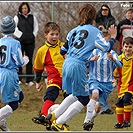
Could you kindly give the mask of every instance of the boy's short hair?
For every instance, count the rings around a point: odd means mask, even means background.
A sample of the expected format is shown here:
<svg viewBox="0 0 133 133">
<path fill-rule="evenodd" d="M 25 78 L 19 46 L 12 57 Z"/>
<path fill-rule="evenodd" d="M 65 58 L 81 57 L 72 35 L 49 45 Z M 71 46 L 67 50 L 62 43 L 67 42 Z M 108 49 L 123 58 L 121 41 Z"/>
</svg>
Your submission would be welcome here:
<svg viewBox="0 0 133 133">
<path fill-rule="evenodd" d="M 89 4 L 84 4 L 86 5 L 81 6 L 78 13 L 78 20 L 80 25 L 91 24 L 94 22 L 92 21 L 96 19 L 96 10 L 93 5 Z"/>
<path fill-rule="evenodd" d="M 44 29 L 44 33 L 47 34 L 52 30 L 54 30 L 52 31 L 58 30 L 60 34 L 60 29 L 59 25 L 55 22 L 49 22 L 45 24 Z"/>
<path fill-rule="evenodd" d="M 126 37 L 123 42 L 123 47 L 126 42 L 127 46 L 128 44 L 132 44 L 133 46 L 133 38 L 131 37 Z"/>
<path fill-rule="evenodd" d="M 126 11 L 126 13 L 130 11 L 133 12 L 133 8 L 128 8 Z"/>
</svg>

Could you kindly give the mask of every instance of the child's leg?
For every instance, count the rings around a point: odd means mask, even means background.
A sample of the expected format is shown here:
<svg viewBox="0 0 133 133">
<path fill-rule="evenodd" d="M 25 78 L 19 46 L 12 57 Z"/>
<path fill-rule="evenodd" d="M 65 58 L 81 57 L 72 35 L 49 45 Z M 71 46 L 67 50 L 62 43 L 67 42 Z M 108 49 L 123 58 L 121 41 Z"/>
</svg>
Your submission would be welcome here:
<svg viewBox="0 0 133 133">
<path fill-rule="evenodd" d="M 12 108 L 8 105 L 5 106 L 0 109 L 0 125 L 1 125 L 5 124 L 6 120 L 7 120 L 13 111 Z"/>
<path fill-rule="evenodd" d="M 123 127 L 130 127 L 131 123 L 130 125 L 131 117 L 132 107 L 132 103 L 131 98 L 132 100 L 132 94 L 128 92 L 126 92 L 124 98 L 123 97 L 124 109 L 124 120 Z"/>
<path fill-rule="evenodd" d="M 56 123 L 59 124 L 64 124 L 65 123 L 78 113 L 81 112 L 81 111 L 87 104 L 89 100 L 89 96 L 78 96 L 78 100 L 77 100 L 70 105 L 64 113 L 57 118 Z"/>
<path fill-rule="evenodd" d="M 92 114 L 95 108 L 96 102 L 98 100 L 99 94 L 99 90 L 98 89 L 94 89 L 92 92 L 92 96 L 88 104 L 87 105 L 87 109 L 86 116 L 84 122 L 84 123 L 90 121 L 91 121 L 92 117 L 93 117 Z"/>
<path fill-rule="evenodd" d="M 57 98 L 59 94 L 59 88 L 55 86 L 51 86 L 47 88 L 46 93 L 44 97 L 44 101 L 41 111 L 41 115 L 45 115 L 44 116 L 48 115 L 48 110 L 53 104 L 54 106 L 54 103 Z"/>
<path fill-rule="evenodd" d="M 57 118 L 65 112 L 67 108 L 77 100 L 79 99 L 77 97 L 72 95 L 71 93 L 70 95 L 66 97 L 58 107 L 59 108 L 57 108 L 54 110 L 55 118 Z"/>
</svg>

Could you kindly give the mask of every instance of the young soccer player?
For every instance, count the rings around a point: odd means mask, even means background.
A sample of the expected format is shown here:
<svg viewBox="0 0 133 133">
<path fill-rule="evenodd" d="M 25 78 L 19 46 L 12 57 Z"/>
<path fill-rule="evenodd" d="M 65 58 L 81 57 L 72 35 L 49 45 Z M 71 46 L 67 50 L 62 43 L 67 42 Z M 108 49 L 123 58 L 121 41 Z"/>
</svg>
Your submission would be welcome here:
<svg viewBox="0 0 133 133">
<path fill-rule="evenodd" d="M 14 19 L 10 16 L 7 16 L 3 18 L 2 19 L 0 24 L 1 28 L 1 32 L 3 36 L 0 40 L 0 90 L 2 98 L 2 103 L 7 103 L 7 105 L 3 106 L 0 110 L 0 129 L 3 131 L 10 131 L 6 123 L 6 121 L 13 112 L 14 111 L 18 108 L 19 103 L 21 103 L 24 97 L 23 93 L 19 85 L 18 70 L 20 66 L 23 66 L 27 64 L 29 60 L 27 56 L 22 57 L 21 47 L 20 42 L 14 39 L 13 36 L 12 36 L 15 30 L 15 23 Z"/>
<path fill-rule="evenodd" d="M 94 49 L 90 57 L 90 60 L 88 64 L 89 78 L 89 88 L 90 94 L 92 94 L 91 98 L 88 104 L 87 105 L 87 110 L 83 128 L 85 130 L 91 130 L 93 127 L 94 123 L 94 119 L 100 112 L 102 107 L 106 106 L 106 105 L 108 102 L 108 98 L 110 94 L 113 90 L 114 88 L 112 82 L 114 78 L 113 73 L 113 72 L 117 66 L 118 68 L 122 67 L 122 62 L 118 59 L 118 55 L 115 51 L 111 50 L 110 52 L 106 52 L 106 53 L 98 49 Z M 104 35 L 106 38 L 107 41 L 109 36 L 110 35 L 107 30 L 106 34 L 106 36 L 104 31 Z"/>
<path fill-rule="evenodd" d="M 70 31 L 67 36 L 67 40 L 65 44 L 61 47 L 61 54 L 63 55 L 67 53 L 67 57 L 64 62 L 63 67 L 63 71 L 62 75 L 63 81 L 63 89 L 66 89 L 66 94 L 71 94 L 65 98 L 57 108 L 46 117 L 46 122 L 52 123 L 51 128 L 56 131 L 67 131 L 69 130 L 65 123 L 78 113 L 87 105 L 89 101 L 88 82 L 88 78 L 86 72 L 86 62 L 88 58 L 91 54 L 94 48 L 98 48 L 104 51 L 110 51 L 110 50 L 113 45 L 115 41 L 116 33 L 116 27 L 113 26 L 109 29 L 111 33 L 111 38 L 110 43 L 105 41 L 102 34 L 100 30 L 93 26 L 92 25 L 93 21 L 95 20 L 96 14 L 96 9 L 90 4 L 85 4 L 80 8 L 79 13 L 79 25 Z"/>
<path fill-rule="evenodd" d="M 123 64 L 122 68 L 117 68 L 114 72 L 114 77 L 119 76 L 118 81 L 118 99 L 116 103 L 116 114 L 118 123 L 114 126 L 117 129 L 122 128 L 126 128 L 131 126 L 131 118 L 132 106 L 133 82 L 133 38 L 131 37 L 126 37 L 123 42 L 123 52 L 120 56 L 119 54 L 119 58 L 123 63 Z"/>
<path fill-rule="evenodd" d="M 34 117 L 33 116 L 32 121 L 38 124 L 45 124 L 44 121 L 45 117 L 48 113 L 48 109 L 53 105 L 59 94 L 59 90 L 63 89 L 62 88 L 62 65 L 64 61 L 65 57 L 60 54 L 60 49 L 61 47 L 64 43 L 59 40 L 60 29 L 59 25 L 54 22 L 49 22 L 45 24 L 44 35 L 46 39 L 47 39 L 42 47 L 38 49 L 38 50 L 35 57 L 33 68 L 35 72 L 36 76 L 36 88 L 37 90 L 41 90 L 43 87 L 40 81 L 41 81 L 41 76 L 44 69 L 44 67 L 47 74 L 47 89 L 43 99 L 44 101 L 41 111 L 41 115 L 38 117 Z"/>
</svg>

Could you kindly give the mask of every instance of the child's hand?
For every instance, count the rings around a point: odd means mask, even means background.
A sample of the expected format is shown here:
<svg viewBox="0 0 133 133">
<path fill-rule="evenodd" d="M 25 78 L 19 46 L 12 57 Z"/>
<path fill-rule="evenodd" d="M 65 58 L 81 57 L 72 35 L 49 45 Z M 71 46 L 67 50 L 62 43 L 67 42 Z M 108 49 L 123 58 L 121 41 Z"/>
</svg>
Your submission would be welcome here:
<svg viewBox="0 0 133 133">
<path fill-rule="evenodd" d="M 108 58 L 109 58 L 113 61 L 115 62 L 116 61 L 113 57 L 113 55 L 109 52 L 107 52 L 107 54 Z"/>
<path fill-rule="evenodd" d="M 24 62 L 23 66 L 25 66 L 29 61 L 29 57 L 25 55 L 23 57 Z"/>
<path fill-rule="evenodd" d="M 36 87 L 37 91 L 41 91 L 43 89 L 43 85 L 40 83 L 36 83 Z"/>
<path fill-rule="evenodd" d="M 115 79 L 113 79 L 112 82 L 114 89 L 117 85 L 117 80 Z"/>
<path fill-rule="evenodd" d="M 108 30 L 111 35 L 112 36 L 110 37 L 115 39 L 117 34 L 117 29 L 115 25 L 111 25 Z"/>
<path fill-rule="evenodd" d="M 90 60 L 90 61 L 94 61 L 99 59 L 100 56 L 98 55 L 93 56 Z"/>
</svg>

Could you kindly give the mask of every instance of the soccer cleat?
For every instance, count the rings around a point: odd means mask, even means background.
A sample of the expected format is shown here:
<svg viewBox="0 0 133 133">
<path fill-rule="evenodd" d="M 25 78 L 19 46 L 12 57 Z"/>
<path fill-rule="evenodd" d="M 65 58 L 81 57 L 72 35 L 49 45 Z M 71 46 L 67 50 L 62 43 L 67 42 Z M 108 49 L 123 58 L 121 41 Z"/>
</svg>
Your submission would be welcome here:
<svg viewBox="0 0 133 133">
<path fill-rule="evenodd" d="M 102 112 L 101 114 L 114 114 L 114 113 L 111 109 L 107 109 L 107 110 Z"/>
<path fill-rule="evenodd" d="M 131 123 L 130 122 L 125 120 L 122 125 L 124 129 L 125 128 L 132 126 L 131 125 Z"/>
<path fill-rule="evenodd" d="M 56 121 L 54 120 L 51 126 L 52 130 L 57 131 L 69 131 L 68 127 L 70 127 L 66 124 L 56 124 Z"/>
<path fill-rule="evenodd" d="M 46 116 L 46 120 L 50 121 L 51 123 L 55 120 L 56 120 L 54 112 L 52 112 Z"/>
<path fill-rule="evenodd" d="M 7 125 L 6 122 L 4 125 L 0 125 L 0 129 L 3 131 L 8 131 L 6 132 L 10 131 L 10 130 Z"/>
<path fill-rule="evenodd" d="M 89 131 L 91 131 L 93 127 L 94 124 L 93 121 L 88 121 L 90 122 L 85 122 L 83 126 L 83 129 Z"/>
<path fill-rule="evenodd" d="M 113 127 L 116 129 L 118 129 L 123 128 L 123 124 L 118 123 Z"/>
<path fill-rule="evenodd" d="M 47 130 L 51 130 L 51 126 L 53 121 L 56 120 L 54 113 L 55 112 L 52 112 L 46 116 L 46 122 L 47 120 L 46 128 Z"/>
<path fill-rule="evenodd" d="M 34 123 L 41 124 L 45 126 L 46 126 L 47 122 L 45 116 L 40 116 L 38 117 L 33 117 L 32 120 Z"/>
</svg>

